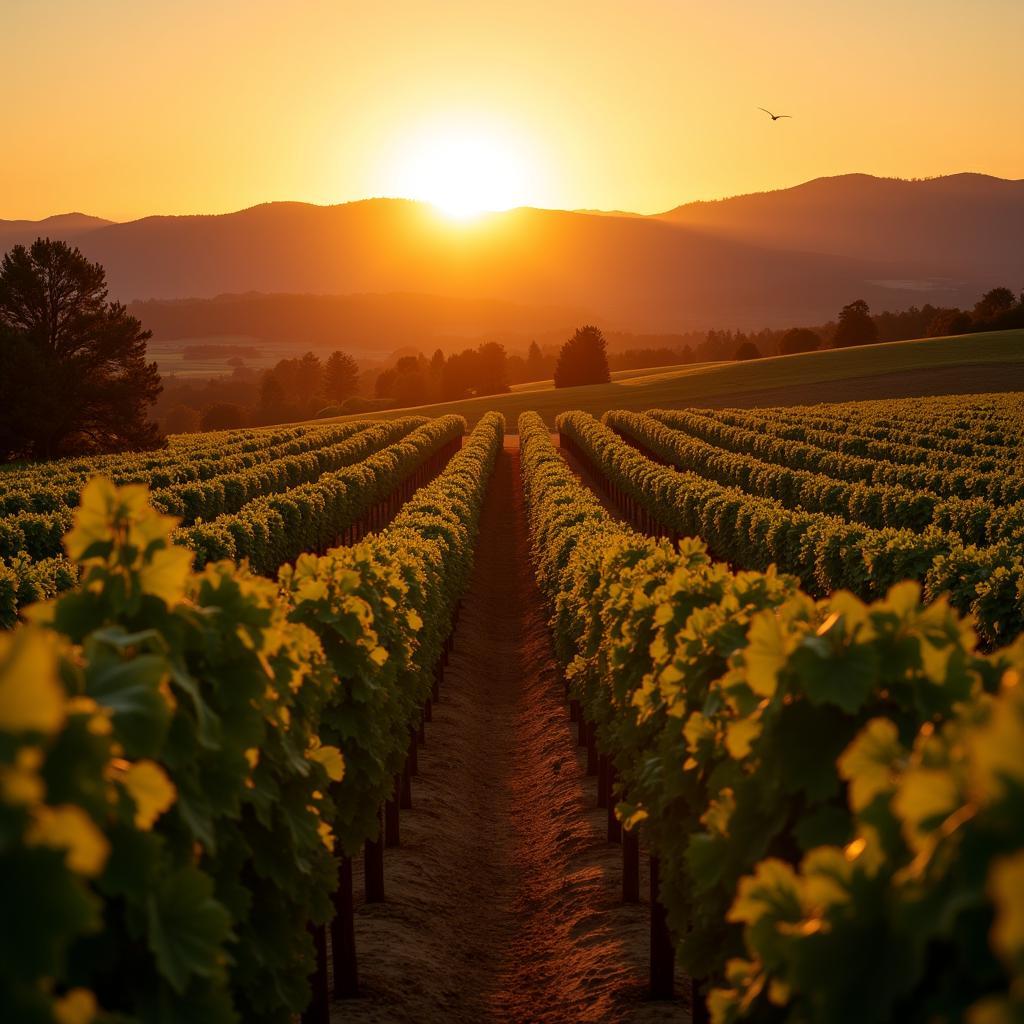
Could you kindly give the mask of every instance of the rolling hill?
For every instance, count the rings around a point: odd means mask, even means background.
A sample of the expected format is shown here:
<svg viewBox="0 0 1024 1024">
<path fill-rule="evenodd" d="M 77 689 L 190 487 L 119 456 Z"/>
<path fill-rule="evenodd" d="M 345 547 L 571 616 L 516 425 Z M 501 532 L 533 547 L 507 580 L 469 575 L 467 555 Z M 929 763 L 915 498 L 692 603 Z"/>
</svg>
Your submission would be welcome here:
<svg viewBox="0 0 1024 1024">
<path fill-rule="evenodd" d="M 663 332 L 719 327 L 754 328 L 823 322 L 851 299 L 862 297 L 876 310 L 905 308 L 913 304 L 972 305 L 984 289 L 1001 282 L 1017 289 L 1024 280 L 1024 183 L 967 174 L 925 181 L 897 181 L 854 175 L 812 181 L 791 189 L 683 206 L 658 216 L 519 208 L 456 223 L 427 205 L 406 200 L 374 199 L 327 207 L 285 201 L 220 215 L 153 217 L 116 224 L 74 213 L 37 222 L 0 221 L 0 247 L 41 234 L 67 238 L 106 267 L 112 295 L 123 300 L 165 300 L 175 308 L 147 310 L 162 337 L 170 336 L 160 325 L 175 322 L 181 337 L 249 333 L 245 322 L 292 301 L 297 340 L 305 339 L 325 296 L 349 296 L 347 308 L 334 310 L 339 332 L 358 331 L 361 347 L 391 350 L 397 334 L 414 325 L 402 341 L 426 346 L 441 336 L 519 335 L 562 330 L 589 319 L 608 330 Z M 417 310 L 429 310 L 417 327 Z"/>
<path fill-rule="evenodd" d="M 718 237 L 760 245 L 844 255 L 851 258 L 898 263 L 906 267 L 901 277 L 937 276 L 960 280 L 984 279 L 1017 288 L 1024 279 L 1024 180 L 1007 180 L 979 174 L 964 173 L 918 181 L 878 178 L 863 173 L 816 179 L 788 189 L 683 205 L 658 216 L 662 221 Z"/>
<path fill-rule="evenodd" d="M 946 338 L 924 339 L 737 362 L 712 363 L 626 372 L 606 384 L 554 390 L 552 382 L 522 386 L 507 394 L 388 411 L 370 418 L 391 418 L 414 413 L 431 416 L 453 413 L 465 416 L 471 425 L 492 408 L 503 413 L 511 431 L 520 413 L 532 409 L 552 425 L 559 412 L 575 408 L 598 415 L 612 409 L 797 405 L 865 399 L 905 397 L 920 395 L 1024 391 L 1024 331 L 1018 330 Z"/>
</svg>

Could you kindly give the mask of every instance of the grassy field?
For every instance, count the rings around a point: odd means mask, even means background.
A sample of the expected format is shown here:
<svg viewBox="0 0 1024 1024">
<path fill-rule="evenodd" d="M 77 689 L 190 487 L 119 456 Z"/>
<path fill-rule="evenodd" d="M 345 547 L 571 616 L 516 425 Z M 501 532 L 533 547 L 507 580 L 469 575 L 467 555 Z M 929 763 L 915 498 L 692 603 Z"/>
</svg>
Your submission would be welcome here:
<svg viewBox="0 0 1024 1024">
<path fill-rule="evenodd" d="M 685 371 L 689 372 L 697 369 L 725 365 L 718 361 L 673 365 L 661 367 L 612 371 L 611 375 L 612 383 L 630 380 L 641 377 L 648 378 L 652 376 Z M 554 389 L 554 383 L 552 379 L 511 385 L 511 392 L 518 394 L 529 392 L 545 391 Z"/>
<path fill-rule="evenodd" d="M 423 415 L 462 414 L 472 426 L 487 410 L 503 411 L 510 426 L 524 410 L 538 411 L 550 424 L 559 412 L 573 408 L 599 414 L 610 409 L 644 409 L 657 407 L 798 404 L 919 394 L 1024 390 L 1024 331 L 1017 330 L 947 338 L 926 339 L 768 358 L 748 362 L 706 363 L 639 371 L 623 371 L 608 384 L 555 390 L 549 381 L 523 385 L 507 394 L 386 411 L 373 418 L 389 418 L 414 412 Z"/>
</svg>

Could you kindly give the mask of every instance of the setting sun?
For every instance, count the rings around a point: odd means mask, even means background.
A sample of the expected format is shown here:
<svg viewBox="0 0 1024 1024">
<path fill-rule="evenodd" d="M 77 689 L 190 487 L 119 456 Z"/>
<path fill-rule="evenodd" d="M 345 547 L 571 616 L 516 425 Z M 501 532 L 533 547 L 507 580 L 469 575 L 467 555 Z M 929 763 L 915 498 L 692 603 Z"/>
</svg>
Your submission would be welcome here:
<svg viewBox="0 0 1024 1024">
<path fill-rule="evenodd" d="M 522 146 L 496 133 L 467 127 L 420 134 L 398 153 L 392 174 L 395 194 L 429 202 L 451 218 L 465 219 L 486 212 L 506 209 L 530 202 L 532 169 Z"/>
</svg>

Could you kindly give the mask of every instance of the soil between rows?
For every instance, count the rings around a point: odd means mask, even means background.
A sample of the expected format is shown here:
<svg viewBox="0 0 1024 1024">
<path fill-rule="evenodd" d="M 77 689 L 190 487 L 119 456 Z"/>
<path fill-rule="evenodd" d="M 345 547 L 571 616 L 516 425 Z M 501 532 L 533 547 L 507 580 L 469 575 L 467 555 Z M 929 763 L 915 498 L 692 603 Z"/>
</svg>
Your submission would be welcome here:
<svg viewBox="0 0 1024 1024">
<path fill-rule="evenodd" d="M 413 783 L 413 810 L 401 812 L 401 847 L 385 851 L 386 903 L 364 904 L 361 862 L 356 864 L 356 930 L 362 997 L 332 1005 L 332 1021 L 494 1024 L 685 1021 L 690 1017 L 682 1003 L 646 1002 L 649 906 L 621 904 L 621 849 L 605 842 L 605 811 L 596 807 L 596 784 L 583 773 L 583 759 L 567 714 L 547 629 L 545 607 L 533 577 L 519 469 L 518 438 L 510 438 L 497 463 L 484 506 L 473 577 L 463 607 L 452 654 Z"/>
</svg>

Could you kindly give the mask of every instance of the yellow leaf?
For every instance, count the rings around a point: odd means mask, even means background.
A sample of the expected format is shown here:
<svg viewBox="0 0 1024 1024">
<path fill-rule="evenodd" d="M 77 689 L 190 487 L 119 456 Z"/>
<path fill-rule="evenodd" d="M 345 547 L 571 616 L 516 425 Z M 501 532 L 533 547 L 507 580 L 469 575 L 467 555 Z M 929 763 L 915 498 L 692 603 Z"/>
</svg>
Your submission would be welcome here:
<svg viewBox="0 0 1024 1024">
<path fill-rule="evenodd" d="M 407 623 L 413 631 L 419 631 L 423 626 L 423 620 L 419 614 L 414 610 L 409 610 L 406 615 Z"/>
<path fill-rule="evenodd" d="M 747 681 L 752 690 L 760 696 L 771 697 L 776 690 L 779 673 L 786 662 L 788 653 L 778 618 L 772 610 L 765 610 L 752 617 L 747 646 L 742 652 L 747 671 Z"/>
<path fill-rule="evenodd" d="M 701 823 L 712 832 L 716 833 L 722 836 L 727 836 L 729 823 L 736 807 L 736 803 L 733 790 L 729 788 L 724 788 L 717 799 L 711 801 L 707 810 L 700 819 Z"/>
<path fill-rule="evenodd" d="M 861 811 L 879 794 L 891 788 L 894 782 L 893 767 L 906 754 L 899 742 L 897 727 L 887 719 L 875 719 L 867 723 L 836 762 L 840 775 L 850 783 L 849 802 L 854 811 Z"/>
<path fill-rule="evenodd" d="M 309 601 L 313 602 L 325 599 L 329 592 L 327 583 L 321 580 L 307 578 L 300 583 L 296 590 L 296 598 L 297 602 Z"/>
<path fill-rule="evenodd" d="M 994 799 L 1004 792 L 1006 778 L 1024 783 L 1024 710 L 1013 688 L 992 703 L 990 718 L 983 726 L 968 735 L 969 754 L 972 788 L 983 799 Z"/>
<path fill-rule="evenodd" d="M 754 742 L 759 736 L 762 730 L 762 726 L 759 720 L 752 717 L 748 717 L 731 722 L 727 725 L 725 741 L 729 754 L 734 758 L 738 760 L 748 755 Z"/>
<path fill-rule="evenodd" d="M 112 518 L 116 503 L 117 487 L 106 477 L 97 475 L 91 478 L 82 491 L 79 505 L 74 514 L 74 526 L 64 538 L 66 551 L 72 560 L 79 561 L 89 546 L 98 541 L 113 540 Z"/>
<path fill-rule="evenodd" d="M 1011 970 L 1016 968 L 1024 948 L 1024 851 L 995 861 L 989 873 L 988 890 L 996 911 L 991 937 L 993 947 Z"/>
<path fill-rule="evenodd" d="M 90 1024 L 96 1017 L 98 1010 L 97 1000 L 92 992 L 83 988 L 70 989 L 64 996 L 55 999 L 52 1009 L 56 1024 Z"/>
<path fill-rule="evenodd" d="M 0 634 L 0 730 L 7 732 L 35 731 L 52 734 L 60 730 L 65 718 L 65 694 L 59 679 L 55 642 L 50 635 L 26 626 L 10 633 Z"/>
<path fill-rule="evenodd" d="M 376 646 L 370 653 L 371 660 L 373 660 L 378 666 L 382 666 L 388 659 L 388 652 L 383 646 Z"/>
<path fill-rule="evenodd" d="M 66 861 L 70 870 L 87 877 L 95 877 L 101 872 L 109 854 L 109 842 L 83 809 L 74 805 L 62 805 L 55 807 L 41 806 L 35 810 L 32 821 L 26 831 L 25 840 L 30 845 L 40 845 L 67 850 Z"/>
<path fill-rule="evenodd" d="M 140 585 L 144 593 L 150 594 L 159 598 L 169 605 L 175 604 L 185 597 L 186 585 L 192 566 L 193 554 L 187 547 L 171 546 L 154 552 L 140 570 L 139 575 Z"/>
<path fill-rule="evenodd" d="M 961 800 L 955 779 L 948 770 L 912 768 L 903 775 L 893 801 L 893 807 L 897 815 L 903 820 L 908 839 L 915 846 L 914 837 L 920 831 L 921 822 L 938 817 L 945 818 L 960 806 Z"/>
<path fill-rule="evenodd" d="M 45 798 L 45 784 L 38 772 L 43 760 L 42 750 L 37 747 L 24 747 L 18 751 L 13 766 L 0 766 L 0 794 L 7 803 L 12 805 L 33 806 L 42 802 Z"/>
<path fill-rule="evenodd" d="M 330 824 L 325 821 L 321 820 L 318 826 L 318 833 L 322 841 L 328 850 L 334 851 L 335 838 Z"/>
<path fill-rule="evenodd" d="M 622 824 L 626 831 L 630 831 L 649 817 L 648 810 L 641 808 L 637 808 L 626 816 L 622 818 Z"/>
<path fill-rule="evenodd" d="M 935 683 L 940 684 L 945 681 L 951 656 L 954 650 L 954 645 L 946 641 L 942 647 L 934 645 L 926 639 L 922 639 L 919 647 L 922 660 L 922 665 L 926 678 Z"/>
<path fill-rule="evenodd" d="M 307 753 L 308 758 L 321 764 L 325 767 L 329 778 L 333 781 L 338 782 L 342 781 L 345 769 L 343 756 L 340 750 L 334 746 L 320 746 L 315 749 L 311 749 Z"/>
<path fill-rule="evenodd" d="M 150 760 L 140 760 L 127 769 L 122 778 L 122 783 L 136 804 L 135 827 L 145 830 L 150 830 L 158 817 L 171 807 L 177 797 L 176 788 L 160 765 Z"/>
</svg>

